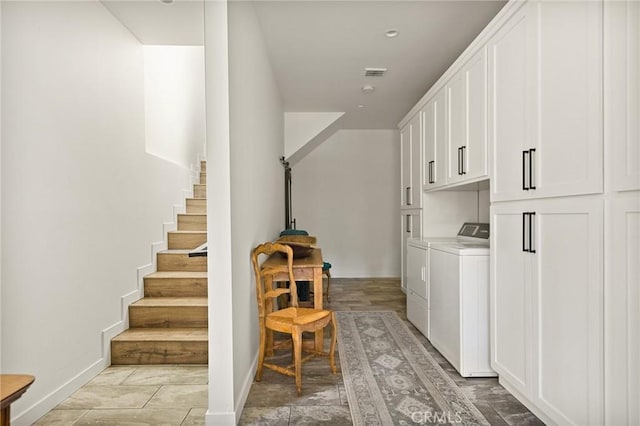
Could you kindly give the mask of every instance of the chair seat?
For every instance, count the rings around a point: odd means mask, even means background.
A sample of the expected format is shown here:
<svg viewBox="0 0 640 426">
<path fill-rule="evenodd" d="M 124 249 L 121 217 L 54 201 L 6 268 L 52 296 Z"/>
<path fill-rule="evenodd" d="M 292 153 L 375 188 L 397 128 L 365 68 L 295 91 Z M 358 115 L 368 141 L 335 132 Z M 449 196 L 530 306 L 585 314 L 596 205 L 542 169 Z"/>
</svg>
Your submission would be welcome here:
<svg viewBox="0 0 640 426">
<path fill-rule="evenodd" d="M 331 311 L 311 308 L 290 307 L 276 311 L 267 315 L 266 320 L 266 326 L 269 328 L 275 328 L 279 329 L 292 327 L 294 325 L 304 325 L 313 323 L 322 319 L 327 318 L 331 315 Z"/>
</svg>

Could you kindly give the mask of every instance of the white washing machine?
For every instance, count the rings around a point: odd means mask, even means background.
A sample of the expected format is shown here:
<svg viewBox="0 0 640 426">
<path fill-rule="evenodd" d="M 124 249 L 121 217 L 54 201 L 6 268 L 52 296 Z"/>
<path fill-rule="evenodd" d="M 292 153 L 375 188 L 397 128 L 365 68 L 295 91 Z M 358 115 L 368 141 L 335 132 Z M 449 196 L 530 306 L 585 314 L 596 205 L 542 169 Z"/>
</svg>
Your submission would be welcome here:
<svg viewBox="0 0 640 426">
<path fill-rule="evenodd" d="M 489 377 L 498 375 L 490 368 L 489 309 L 489 224 L 466 224 L 461 228 L 456 241 L 431 244 L 429 250 L 429 314 L 430 340 L 433 346 L 450 362 L 463 377 Z"/>
</svg>

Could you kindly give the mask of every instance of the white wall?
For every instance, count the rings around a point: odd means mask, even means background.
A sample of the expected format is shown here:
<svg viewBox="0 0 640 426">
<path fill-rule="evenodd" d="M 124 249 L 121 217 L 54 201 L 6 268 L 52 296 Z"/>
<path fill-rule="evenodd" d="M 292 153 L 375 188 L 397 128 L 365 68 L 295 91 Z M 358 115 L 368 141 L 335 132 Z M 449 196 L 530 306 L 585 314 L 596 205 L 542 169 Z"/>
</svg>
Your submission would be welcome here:
<svg viewBox="0 0 640 426">
<path fill-rule="evenodd" d="M 345 114 L 343 112 L 284 112 L 284 136 L 285 144 L 284 157 L 289 158 L 307 143 L 325 129 Z"/>
<path fill-rule="evenodd" d="M 210 324 L 217 322 L 210 331 L 210 365 L 209 410 L 207 414 L 207 424 L 235 424 L 240 415 L 253 380 L 259 337 L 254 278 L 250 260 L 251 249 L 260 243 L 272 240 L 277 236 L 284 220 L 283 170 L 279 160 L 284 151 L 284 131 L 282 102 L 267 54 L 253 6 L 249 1 L 228 3 L 228 46 L 229 74 L 208 68 L 207 75 L 207 134 L 217 138 L 208 144 L 208 157 L 216 167 L 215 175 L 207 173 L 208 184 L 215 184 L 217 189 L 215 201 L 210 196 L 208 205 L 224 224 L 228 219 L 231 223 L 230 235 L 210 218 L 209 239 L 213 233 L 223 241 L 216 240 L 214 250 L 224 249 L 231 244 L 231 259 L 225 254 L 210 256 L 208 265 L 217 267 L 215 282 L 209 286 L 222 296 L 220 300 L 212 300 Z M 207 2 L 205 6 L 207 29 L 216 27 L 220 31 L 206 40 L 207 64 L 225 66 L 225 34 L 220 33 L 227 23 L 223 16 L 226 2 Z M 213 123 L 218 128 L 224 128 L 225 101 L 224 84 L 227 77 L 229 82 L 229 134 L 225 135 L 223 129 L 214 134 Z M 209 114 L 210 100 L 217 110 L 216 115 Z M 233 373 L 233 383 L 229 383 L 228 373 Z M 232 346 L 225 345 L 231 334 Z M 222 279 L 218 273 L 221 265 Z M 232 267 L 227 270 L 228 261 Z"/>
<path fill-rule="evenodd" d="M 399 153 L 398 132 L 394 130 L 341 130 L 299 162 L 292 170 L 292 195 L 293 215 L 297 221 L 297 227 L 308 231 L 317 237 L 325 259 L 333 264 L 332 277 L 400 277 L 399 226 Z"/>
<path fill-rule="evenodd" d="M 231 211 L 232 223 L 231 232 L 233 267 L 233 336 L 234 382 L 236 402 L 240 404 L 248 391 L 253 377 L 253 368 L 257 353 L 259 338 L 254 276 L 250 265 L 250 251 L 259 244 L 276 238 L 284 223 L 284 193 L 283 186 L 284 172 L 279 160 L 284 150 L 283 106 L 254 9 L 253 3 L 232 1 L 229 5 L 230 97 L 231 172 Z"/>
<path fill-rule="evenodd" d="M 146 131 L 146 149 L 148 153 L 188 168 L 192 165 L 196 166 L 197 155 L 204 153 L 205 131 L 204 53 L 204 46 L 144 46 L 144 68 Z"/>
<path fill-rule="evenodd" d="M 189 187 L 189 171 L 145 153 L 143 46 L 98 2 L 2 2 L 2 241 L 2 366 L 2 373 L 28 373 L 37 376 L 33 387 L 11 408 L 18 425 L 31 423 L 102 369 L 105 363 L 100 332 L 121 321 L 121 297 L 137 289 L 136 268 L 151 262 L 150 243 L 163 240 L 162 223 L 173 220 L 172 204 L 184 203 L 181 190 Z"/>
</svg>

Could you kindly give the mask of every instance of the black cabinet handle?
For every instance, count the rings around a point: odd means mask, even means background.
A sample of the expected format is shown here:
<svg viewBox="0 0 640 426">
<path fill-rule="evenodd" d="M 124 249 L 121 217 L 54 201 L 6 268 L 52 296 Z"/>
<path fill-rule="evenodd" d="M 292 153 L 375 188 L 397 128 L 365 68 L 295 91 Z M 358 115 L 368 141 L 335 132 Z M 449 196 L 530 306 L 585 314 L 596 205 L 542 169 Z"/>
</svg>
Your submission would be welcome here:
<svg viewBox="0 0 640 426">
<path fill-rule="evenodd" d="M 533 172 L 534 165 L 533 164 L 533 153 L 537 150 L 534 148 L 529 150 L 529 188 L 535 190 L 536 186 L 534 185 Z"/>
<path fill-rule="evenodd" d="M 522 215 L 522 251 L 524 252 L 528 252 L 526 241 L 526 218 L 528 214 L 529 213 L 523 212 Z"/>
<path fill-rule="evenodd" d="M 531 253 L 536 253 L 533 242 L 533 226 L 535 214 L 535 212 L 530 212 L 529 215 L 529 250 L 527 250 Z"/>
<path fill-rule="evenodd" d="M 462 146 L 461 149 L 461 154 L 462 158 L 461 165 L 461 174 L 464 175 L 466 174 L 465 159 L 466 146 Z"/>
<path fill-rule="evenodd" d="M 411 187 L 406 187 L 405 192 L 405 204 L 408 205 L 412 205 L 410 198 L 411 196 Z"/>
<path fill-rule="evenodd" d="M 434 161 L 432 160 L 433 161 L 429 161 L 428 165 L 429 177 L 429 182 L 427 182 L 431 184 L 435 183 L 434 179 L 433 178 L 434 172 L 433 167 L 434 169 Z"/>
<path fill-rule="evenodd" d="M 529 190 L 529 187 L 527 186 L 526 179 L 526 172 L 527 156 L 529 155 L 529 151 L 525 150 L 522 153 L 522 189 L 525 190 Z"/>
<path fill-rule="evenodd" d="M 411 215 L 405 215 L 406 219 L 406 231 L 407 233 L 411 233 Z"/>
</svg>

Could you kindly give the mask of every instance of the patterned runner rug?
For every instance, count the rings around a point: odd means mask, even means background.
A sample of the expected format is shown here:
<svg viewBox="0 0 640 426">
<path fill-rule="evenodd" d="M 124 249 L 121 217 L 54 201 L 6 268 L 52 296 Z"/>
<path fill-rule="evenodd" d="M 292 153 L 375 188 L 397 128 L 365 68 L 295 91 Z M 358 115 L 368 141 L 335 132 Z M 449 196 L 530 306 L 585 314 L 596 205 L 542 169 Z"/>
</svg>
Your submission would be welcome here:
<svg viewBox="0 0 640 426">
<path fill-rule="evenodd" d="M 337 311 L 340 362 L 353 421 L 355 425 L 411 425 L 420 424 L 489 425 L 489 423 L 455 383 L 439 365 L 412 333 L 394 311 L 375 312 Z"/>
</svg>

